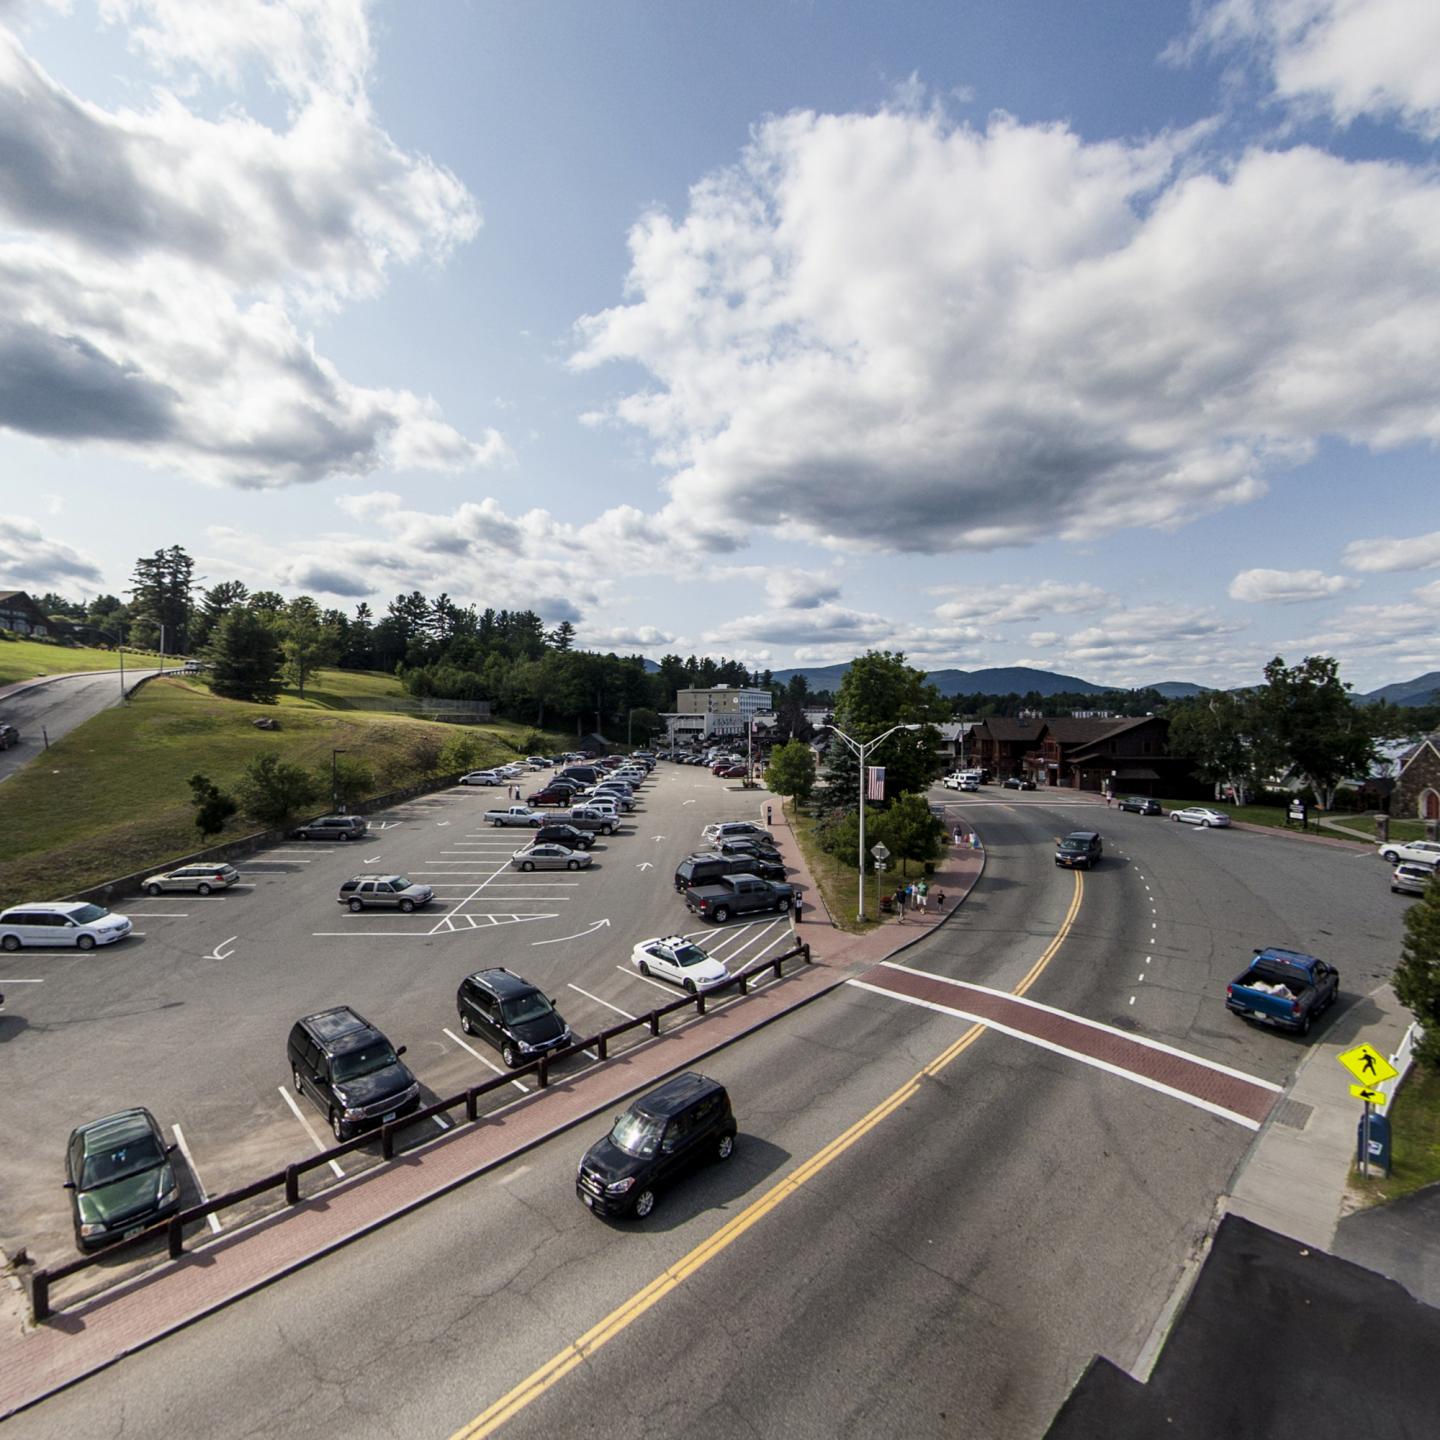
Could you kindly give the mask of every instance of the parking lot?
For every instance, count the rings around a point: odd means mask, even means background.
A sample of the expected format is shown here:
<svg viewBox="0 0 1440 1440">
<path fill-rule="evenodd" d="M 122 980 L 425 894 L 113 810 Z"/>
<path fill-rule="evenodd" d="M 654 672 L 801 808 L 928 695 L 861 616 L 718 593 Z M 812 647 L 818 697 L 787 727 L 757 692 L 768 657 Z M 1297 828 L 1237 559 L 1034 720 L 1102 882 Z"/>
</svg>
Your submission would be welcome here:
<svg viewBox="0 0 1440 1440">
<path fill-rule="evenodd" d="M 0 1205 L 0 1248 L 10 1255 L 23 1244 L 38 1261 L 57 1263 L 75 1254 L 68 1195 L 62 1187 L 64 1142 L 72 1126 L 127 1107 L 147 1105 L 176 1146 L 184 1206 L 275 1171 L 333 1144 L 324 1115 L 293 1093 L 284 1048 L 294 1019 L 339 1004 L 350 1005 L 389 1035 L 422 1085 L 422 1104 L 507 1072 L 496 1053 L 460 1029 L 455 1002 L 456 985 L 471 970 L 502 965 L 543 988 L 579 1036 L 593 1033 L 681 996 L 676 986 L 637 974 L 629 959 L 635 942 L 661 934 L 688 933 L 733 967 L 761 960 L 792 943 L 789 914 L 712 928 L 688 913 L 672 884 L 675 865 L 701 844 L 700 828 L 711 820 L 759 818 L 767 795 L 697 769 L 660 763 L 618 833 L 596 841 L 590 870 L 523 873 L 508 864 L 531 834 L 482 822 L 495 792 L 458 787 L 371 817 L 370 835 L 356 843 L 290 841 L 240 863 L 242 883 L 218 894 L 139 897 L 120 907 L 136 924 L 128 940 L 87 953 L 27 949 L 0 959 L 0 987 L 8 1002 L 0 1024 L 10 1076 L 3 1107 L 10 1144 Z M 336 901 L 339 884 L 357 873 L 401 873 L 435 888 L 434 901 L 410 914 L 378 910 L 354 913 Z M 379 1161 L 379 1139 L 313 1175 L 311 1188 Z M 420 1145 L 448 1122 L 432 1119 L 405 1128 L 399 1145 Z M 495 1108 L 534 1084 L 519 1077 L 488 1098 Z M 212 1218 L 212 1227 L 232 1226 L 255 1211 L 239 1209 Z M 559 1064 L 569 1074 L 596 1061 L 582 1053 Z M 109 1263 L 122 1272 L 138 1263 L 133 1254 Z"/>
</svg>

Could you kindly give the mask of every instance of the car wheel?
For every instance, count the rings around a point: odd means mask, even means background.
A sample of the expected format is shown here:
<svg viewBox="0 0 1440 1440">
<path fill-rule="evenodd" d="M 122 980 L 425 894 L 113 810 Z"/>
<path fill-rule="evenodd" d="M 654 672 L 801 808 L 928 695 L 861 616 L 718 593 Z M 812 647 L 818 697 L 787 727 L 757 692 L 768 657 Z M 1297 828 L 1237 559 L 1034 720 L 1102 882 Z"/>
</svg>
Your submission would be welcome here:
<svg viewBox="0 0 1440 1440">
<path fill-rule="evenodd" d="M 93 936 L 86 934 L 81 934 L 77 939 L 76 943 L 78 948 L 83 951 L 88 951 L 93 949 L 96 943 Z"/>
<path fill-rule="evenodd" d="M 1381 855 L 1383 859 L 1390 863 L 1398 863 L 1398 853 L 1393 850 L 1382 850 Z"/>
<path fill-rule="evenodd" d="M 295 1091 L 298 1094 L 302 1093 L 301 1077 L 297 1066 L 292 1065 L 292 1084 Z"/>
<path fill-rule="evenodd" d="M 692 980 L 688 979 L 684 981 L 683 988 L 687 994 L 694 995 L 697 990 L 696 983 Z"/>
<path fill-rule="evenodd" d="M 336 1140 L 343 1144 L 347 1138 L 344 1124 L 338 1111 L 331 1109 L 330 1114 L 330 1125 Z"/>
<path fill-rule="evenodd" d="M 1177 813 L 1172 813 L 1171 817 L 1173 821 L 1180 822 L 1182 817 Z"/>
<path fill-rule="evenodd" d="M 632 1210 L 634 1218 L 644 1220 L 653 1210 L 656 1203 L 656 1196 L 653 1188 L 644 1188 L 635 1200 Z"/>
<path fill-rule="evenodd" d="M 1207 819 L 1201 820 L 1201 828 L 1211 828 L 1211 821 Z"/>
<path fill-rule="evenodd" d="M 468 1013 L 461 1013 L 460 1020 L 462 1030 L 465 1034 L 470 1035 L 474 1033 L 471 1020 Z"/>
<path fill-rule="evenodd" d="M 497 828 L 501 828 L 503 822 L 497 819 L 491 823 Z"/>
<path fill-rule="evenodd" d="M 401 900 L 399 904 L 400 910 L 404 913 L 412 913 L 415 907 L 415 902 L 407 898 Z"/>
<path fill-rule="evenodd" d="M 212 892 L 212 887 L 207 883 L 203 883 L 197 886 L 197 893 L 201 896 L 209 896 Z"/>
<path fill-rule="evenodd" d="M 637 967 L 639 972 L 642 976 L 650 976 L 651 970 L 647 962 L 642 960 L 638 963 Z"/>
<path fill-rule="evenodd" d="M 348 903 L 349 910 L 354 913 L 360 913 L 363 908 L 363 902 L 357 898 L 352 898 Z"/>
<path fill-rule="evenodd" d="M 527 861 L 522 863 L 521 867 L 522 871 L 530 872 L 535 869 L 533 862 Z"/>
<path fill-rule="evenodd" d="M 790 897 L 781 897 L 777 902 L 775 907 L 778 912 L 784 912 L 788 910 L 791 904 Z"/>
<path fill-rule="evenodd" d="M 1310 1032 L 1312 1024 L 1312 1016 L 1308 1014 L 1303 1017 L 1298 1032 L 1302 1037 L 1308 1036 Z"/>
<path fill-rule="evenodd" d="M 734 1150 L 735 1136 L 728 1134 L 724 1134 L 719 1139 L 716 1152 L 717 1158 L 722 1161 L 730 1158 Z"/>
<path fill-rule="evenodd" d="M 353 832 L 347 831 L 342 833 L 341 838 L 343 841 L 348 842 L 352 841 L 356 838 Z"/>
<path fill-rule="evenodd" d="M 153 897 L 159 897 L 162 893 L 162 887 L 157 884 L 153 884 L 146 887 L 147 894 Z"/>
<path fill-rule="evenodd" d="M 727 906 L 720 906 L 715 909 L 714 916 L 715 920 L 719 923 L 723 923 L 729 919 L 730 912 Z"/>
<path fill-rule="evenodd" d="M 529 824 L 531 828 L 539 828 L 542 822 L 539 818 L 530 820 Z"/>
<path fill-rule="evenodd" d="M 574 871 L 579 868 L 579 861 L 572 859 L 567 862 L 567 870 Z"/>
<path fill-rule="evenodd" d="M 501 1057 L 507 1067 L 513 1069 L 520 1064 L 520 1055 L 514 1043 L 506 1042 L 501 1049 Z"/>
<path fill-rule="evenodd" d="M 19 938 L 13 935 L 6 935 L 0 941 L 0 945 L 5 951 L 10 952 L 17 951 L 20 947 L 20 942 Z"/>
</svg>

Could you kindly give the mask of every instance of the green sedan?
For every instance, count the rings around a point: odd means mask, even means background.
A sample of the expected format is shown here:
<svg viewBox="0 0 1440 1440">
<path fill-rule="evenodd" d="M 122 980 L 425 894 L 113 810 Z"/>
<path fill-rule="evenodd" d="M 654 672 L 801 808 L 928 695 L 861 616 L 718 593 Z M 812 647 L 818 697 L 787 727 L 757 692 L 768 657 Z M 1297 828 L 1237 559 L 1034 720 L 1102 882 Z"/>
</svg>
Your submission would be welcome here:
<svg viewBox="0 0 1440 1440">
<path fill-rule="evenodd" d="M 71 1192 L 77 1245 L 84 1251 L 117 1239 L 127 1238 L 175 1213 L 179 1208 L 179 1182 L 169 1157 L 177 1147 L 167 1144 L 152 1114 L 143 1107 L 123 1111 L 81 1126 L 72 1131 L 67 1147 L 65 1187 Z"/>
</svg>

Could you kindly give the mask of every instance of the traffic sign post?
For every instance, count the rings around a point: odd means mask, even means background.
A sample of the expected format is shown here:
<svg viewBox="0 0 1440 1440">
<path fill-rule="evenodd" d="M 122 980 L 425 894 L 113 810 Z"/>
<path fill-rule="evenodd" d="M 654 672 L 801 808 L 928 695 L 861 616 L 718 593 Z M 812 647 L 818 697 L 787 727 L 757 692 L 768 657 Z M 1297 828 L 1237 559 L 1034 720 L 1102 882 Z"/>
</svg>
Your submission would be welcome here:
<svg viewBox="0 0 1440 1440">
<path fill-rule="evenodd" d="M 1359 1125 L 1358 1142 L 1359 1160 L 1362 1176 L 1370 1178 L 1369 1162 L 1374 1158 L 1387 1175 L 1390 1168 L 1390 1137 L 1388 1120 L 1373 1113 L 1386 1102 L 1386 1095 L 1375 1087 L 1399 1074 L 1389 1061 L 1370 1045 L 1363 1043 L 1335 1058 L 1361 1083 L 1349 1086 L 1351 1095 L 1364 1101 L 1364 1113 Z"/>
</svg>

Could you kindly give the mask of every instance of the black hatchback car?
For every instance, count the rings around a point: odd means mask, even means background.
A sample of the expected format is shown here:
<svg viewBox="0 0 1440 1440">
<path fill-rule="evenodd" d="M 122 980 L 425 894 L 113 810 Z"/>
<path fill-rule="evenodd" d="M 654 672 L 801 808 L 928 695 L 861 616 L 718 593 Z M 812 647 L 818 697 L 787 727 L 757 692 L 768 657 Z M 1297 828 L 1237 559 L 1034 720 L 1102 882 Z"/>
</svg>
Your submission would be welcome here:
<svg viewBox="0 0 1440 1440">
<path fill-rule="evenodd" d="M 364 1128 L 388 1122 L 420 1105 L 420 1087 L 413 1074 L 399 1061 L 406 1047 L 394 1048 L 384 1034 L 349 1007 L 341 1006 L 302 1018 L 293 1025 L 286 1048 L 295 1090 L 312 1101 L 325 1114 L 337 1141 L 344 1142 Z"/>
<path fill-rule="evenodd" d="M 468 1035 L 479 1035 L 495 1047 L 508 1067 L 513 1068 L 570 1046 L 574 1039 L 572 1031 L 554 1007 L 554 1002 L 532 984 L 500 966 L 475 972 L 461 982 L 456 997 L 461 1029 Z"/>
<path fill-rule="evenodd" d="M 728 1159 L 733 1152 L 737 1130 L 728 1094 L 721 1084 L 695 1072 L 685 1072 L 635 1102 L 617 1119 L 608 1135 L 591 1146 L 579 1164 L 575 1188 L 581 1201 L 596 1214 L 643 1219 L 653 1211 L 660 1191 L 703 1162 Z"/>
<path fill-rule="evenodd" d="M 1140 796 L 1127 796 L 1118 800 L 1116 807 L 1120 810 L 1145 815 L 1159 815 L 1163 813 L 1160 803 L 1152 797 Z"/>
</svg>

